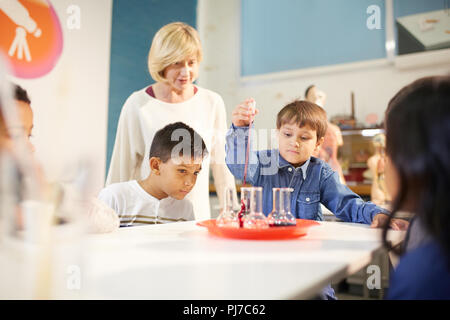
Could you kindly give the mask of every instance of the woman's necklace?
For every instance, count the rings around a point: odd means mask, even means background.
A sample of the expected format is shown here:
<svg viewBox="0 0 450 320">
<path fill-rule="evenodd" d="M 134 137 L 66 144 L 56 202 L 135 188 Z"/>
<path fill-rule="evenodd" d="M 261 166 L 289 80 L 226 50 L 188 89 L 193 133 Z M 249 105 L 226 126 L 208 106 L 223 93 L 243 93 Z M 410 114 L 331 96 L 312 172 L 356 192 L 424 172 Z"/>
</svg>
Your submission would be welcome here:
<svg viewBox="0 0 450 320">
<path fill-rule="evenodd" d="M 165 84 L 158 83 L 153 86 L 153 91 L 155 95 L 155 98 L 164 102 L 171 103 L 181 103 L 186 101 L 193 97 L 196 91 L 194 85 L 193 85 L 185 90 L 174 90 L 174 88 Z"/>
</svg>

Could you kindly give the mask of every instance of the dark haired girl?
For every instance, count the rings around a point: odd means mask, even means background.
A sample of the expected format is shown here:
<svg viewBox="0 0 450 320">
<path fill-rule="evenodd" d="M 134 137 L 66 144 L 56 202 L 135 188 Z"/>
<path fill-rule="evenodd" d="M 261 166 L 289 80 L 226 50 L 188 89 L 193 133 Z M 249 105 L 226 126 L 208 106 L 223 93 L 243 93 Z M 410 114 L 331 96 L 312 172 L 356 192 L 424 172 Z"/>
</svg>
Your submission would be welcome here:
<svg viewBox="0 0 450 320">
<path fill-rule="evenodd" d="M 386 151 L 387 155 L 386 170 L 387 187 L 393 199 L 392 217 L 399 211 L 407 211 L 415 214 L 410 224 L 400 261 L 392 277 L 388 295 L 388 299 L 450 299 L 450 131 L 450 76 L 436 76 L 419 79 L 399 91 L 390 101 L 386 114 Z M 387 228 L 384 229 L 383 239 L 387 247 L 391 247 L 386 240 Z"/>
</svg>

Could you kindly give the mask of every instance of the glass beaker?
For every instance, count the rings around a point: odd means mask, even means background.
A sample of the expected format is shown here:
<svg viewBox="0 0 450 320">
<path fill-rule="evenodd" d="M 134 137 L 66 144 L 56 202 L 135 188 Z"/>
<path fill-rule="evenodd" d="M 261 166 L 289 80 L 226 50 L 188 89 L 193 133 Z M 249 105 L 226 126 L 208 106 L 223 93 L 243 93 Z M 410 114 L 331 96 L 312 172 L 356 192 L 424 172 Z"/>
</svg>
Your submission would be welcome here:
<svg viewBox="0 0 450 320">
<path fill-rule="evenodd" d="M 290 208 L 290 195 L 293 190 L 292 188 L 273 188 L 273 208 L 272 212 L 268 215 L 268 222 L 270 226 L 296 226 L 296 219 L 292 214 Z"/>
<path fill-rule="evenodd" d="M 267 220 L 262 211 L 262 187 L 251 187 L 250 190 L 250 195 L 249 199 L 250 211 L 244 218 L 243 225 L 244 228 L 253 229 L 264 229 L 269 227 Z"/>
<path fill-rule="evenodd" d="M 220 227 L 237 228 L 241 227 L 240 226 L 240 225 L 237 213 L 233 210 L 234 198 L 234 194 L 232 189 L 228 187 L 225 191 L 225 203 L 224 208 L 221 214 L 217 217 L 216 221 L 216 225 Z"/>
</svg>

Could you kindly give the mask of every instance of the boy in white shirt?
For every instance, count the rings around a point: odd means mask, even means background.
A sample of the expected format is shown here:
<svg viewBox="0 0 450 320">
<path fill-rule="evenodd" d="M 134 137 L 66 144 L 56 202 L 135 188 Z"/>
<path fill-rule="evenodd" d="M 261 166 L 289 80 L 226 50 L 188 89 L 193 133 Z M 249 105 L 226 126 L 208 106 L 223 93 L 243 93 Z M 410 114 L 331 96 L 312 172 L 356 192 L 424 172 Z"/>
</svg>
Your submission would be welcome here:
<svg viewBox="0 0 450 320">
<path fill-rule="evenodd" d="M 180 121 L 164 127 L 155 134 L 150 150 L 150 173 L 148 177 L 140 181 L 135 180 L 112 184 L 104 188 L 99 194 L 99 198 L 111 207 L 119 215 L 121 227 L 134 225 L 166 223 L 180 221 L 194 220 L 193 206 L 185 197 L 193 188 L 201 168 L 202 161 L 208 152 L 202 137 L 190 127 Z"/>
</svg>

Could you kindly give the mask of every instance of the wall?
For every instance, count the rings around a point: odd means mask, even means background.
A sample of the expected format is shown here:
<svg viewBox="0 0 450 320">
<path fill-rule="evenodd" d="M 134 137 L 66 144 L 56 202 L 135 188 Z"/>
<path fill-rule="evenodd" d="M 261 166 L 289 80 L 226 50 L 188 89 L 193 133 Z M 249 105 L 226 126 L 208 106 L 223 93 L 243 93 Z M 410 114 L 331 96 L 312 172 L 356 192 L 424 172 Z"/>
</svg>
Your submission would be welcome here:
<svg viewBox="0 0 450 320">
<path fill-rule="evenodd" d="M 200 65 L 198 84 L 211 90 L 218 92 L 224 100 L 228 113 L 228 122 L 231 123 L 230 118 L 232 107 L 238 102 L 239 78 L 240 68 L 239 64 L 240 50 L 240 14 L 240 0 L 223 1 L 217 0 L 199 0 L 197 10 L 197 24 L 204 52 L 203 61 Z"/>
<path fill-rule="evenodd" d="M 51 0 L 61 23 L 63 35 L 63 51 L 54 69 L 49 73 L 39 78 L 26 80 L 13 77 L 12 80 L 25 88 L 29 94 L 34 112 L 35 124 L 32 141 L 36 148 L 36 155 L 43 165 L 46 176 L 53 181 L 69 181 L 74 179 L 80 167 L 81 161 L 91 163 L 93 172 L 91 192 L 97 193 L 103 187 L 115 138 L 117 124 L 121 109 L 127 97 L 133 92 L 153 82 L 148 73 L 147 64 L 147 56 L 153 36 L 160 27 L 173 21 L 181 21 L 196 26 L 196 16 L 197 0 L 153 0 L 149 1 L 135 0 Z M 78 6 L 80 10 L 80 29 L 68 29 L 67 22 L 70 16 L 68 10 L 70 5 Z"/>
<path fill-rule="evenodd" d="M 197 0 L 172 0 L 168 1 L 160 0 L 145 1 L 139 0 L 114 0 L 112 27 L 110 79 L 108 125 L 107 160 L 106 169 L 108 170 L 116 135 L 117 125 L 121 110 L 126 100 L 133 92 L 141 89 L 154 82 L 148 73 L 147 60 L 148 54 L 154 34 L 164 25 L 176 21 L 181 21 L 196 27 L 196 14 Z"/>
<path fill-rule="evenodd" d="M 385 0 L 349 0 L 341 1 L 319 0 L 279 0 L 275 2 L 271 0 L 242 0 L 241 5 L 241 43 L 246 44 L 241 46 L 241 75 L 245 76 L 290 70 L 316 66 L 321 66 L 382 58 L 386 58 L 385 43 L 385 32 L 381 29 L 367 29 L 367 8 L 374 5 L 380 10 L 380 21 L 384 21 Z"/>
<path fill-rule="evenodd" d="M 325 108 L 330 116 L 338 114 L 351 114 L 350 92 L 355 91 L 356 119 L 363 121 L 368 114 L 376 113 L 381 121 L 388 102 L 393 95 L 403 86 L 416 79 L 423 76 L 448 73 L 450 69 L 450 54 L 444 52 L 447 56 L 442 63 L 434 64 L 434 57 L 432 52 L 429 57 L 423 55 L 401 68 L 396 67 L 397 61 L 389 62 L 385 59 L 343 65 L 297 70 L 260 76 L 240 78 L 239 74 L 240 66 L 239 54 L 240 50 L 240 0 L 223 1 L 219 0 L 199 0 L 198 22 L 205 52 L 205 61 L 202 63 L 199 84 L 220 93 L 226 102 L 228 120 L 231 124 L 231 113 L 235 105 L 247 97 L 254 97 L 261 111 L 255 123 L 256 128 L 274 128 L 276 114 L 285 104 L 295 98 L 303 97 L 303 93 L 308 85 L 315 84 L 324 90 L 328 97 Z"/>
<path fill-rule="evenodd" d="M 98 191 L 103 185 L 105 166 L 109 71 L 109 60 L 112 4 L 112 0 L 53 0 L 52 3 L 61 23 L 63 35 L 63 49 L 62 54 L 53 70 L 40 78 L 24 80 L 12 77 L 12 81 L 18 83 L 27 90 L 31 99 L 34 112 L 34 125 L 32 141 L 36 148 L 36 156 L 41 162 L 46 175 L 50 180 L 69 181 L 75 177 L 81 161 L 89 161 L 92 165 L 93 173 L 91 185 L 93 192 Z M 67 21 L 71 14 L 67 11 L 70 5 L 77 5 L 80 10 L 80 29 L 68 29 Z"/>
<path fill-rule="evenodd" d="M 240 79 L 240 0 L 199 0 L 196 13 L 195 5 L 183 6 L 183 2 L 170 2 L 167 6 L 165 18 L 158 18 L 162 13 L 158 11 L 151 21 L 147 18 L 149 31 L 145 33 L 146 23 L 140 23 L 141 32 L 127 33 L 123 30 L 111 35 L 111 25 L 118 27 L 112 19 L 112 0 L 60 0 L 52 2 L 62 23 L 64 42 L 63 52 L 55 67 L 49 74 L 37 79 L 12 79 L 29 91 L 35 116 L 35 126 L 32 139 L 37 149 L 36 154 L 43 164 L 47 176 L 52 180 L 72 179 L 80 160 L 87 159 L 94 164 L 93 190 L 99 190 L 103 185 L 106 169 L 106 148 L 108 121 L 108 95 L 111 99 L 109 118 L 109 155 L 111 151 L 119 112 L 126 97 L 133 91 L 147 85 L 150 80 L 147 74 L 145 61 L 152 34 L 162 24 L 179 19 L 181 14 L 197 17 L 197 23 L 205 52 L 198 83 L 221 94 L 226 104 L 229 125 L 231 121 L 231 111 L 238 102 L 249 96 L 254 97 L 262 111 L 256 122 L 256 128 L 273 128 L 276 114 L 283 105 L 294 98 L 302 96 L 305 88 L 313 82 L 328 93 L 327 111 L 331 115 L 350 112 L 350 90 L 355 92 L 357 118 L 363 120 L 367 114 L 375 112 L 381 120 L 388 101 L 402 86 L 421 76 L 446 73 L 450 70 L 450 62 L 435 65 L 431 64 L 414 68 L 414 60 L 408 67 L 400 69 L 384 61 L 377 61 L 355 65 L 313 69 L 245 79 Z M 67 29 L 66 20 L 69 16 L 66 9 L 73 4 L 80 6 L 81 28 L 72 30 Z M 141 45 L 141 60 L 120 58 L 121 43 L 133 49 L 133 43 Z M 123 21 L 122 27 L 134 27 L 132 18 L 145 10 L 134 11 L 122 0 L 120 4 L 125 6 L 116 13 L 128 13 L 128 18 Z M 110 65 L 110 41 L 112 35 L 115 42 Z M 140 79 L 133 78 L 138 71 L 124 72 L 129 68 L 133 66 L 134 70 L 138 70 Z M 162 1 L 147 2 L 156 6 Z M 111 88 L 109 88 L 109 73 L 111 69 Z"/>
</svg>

